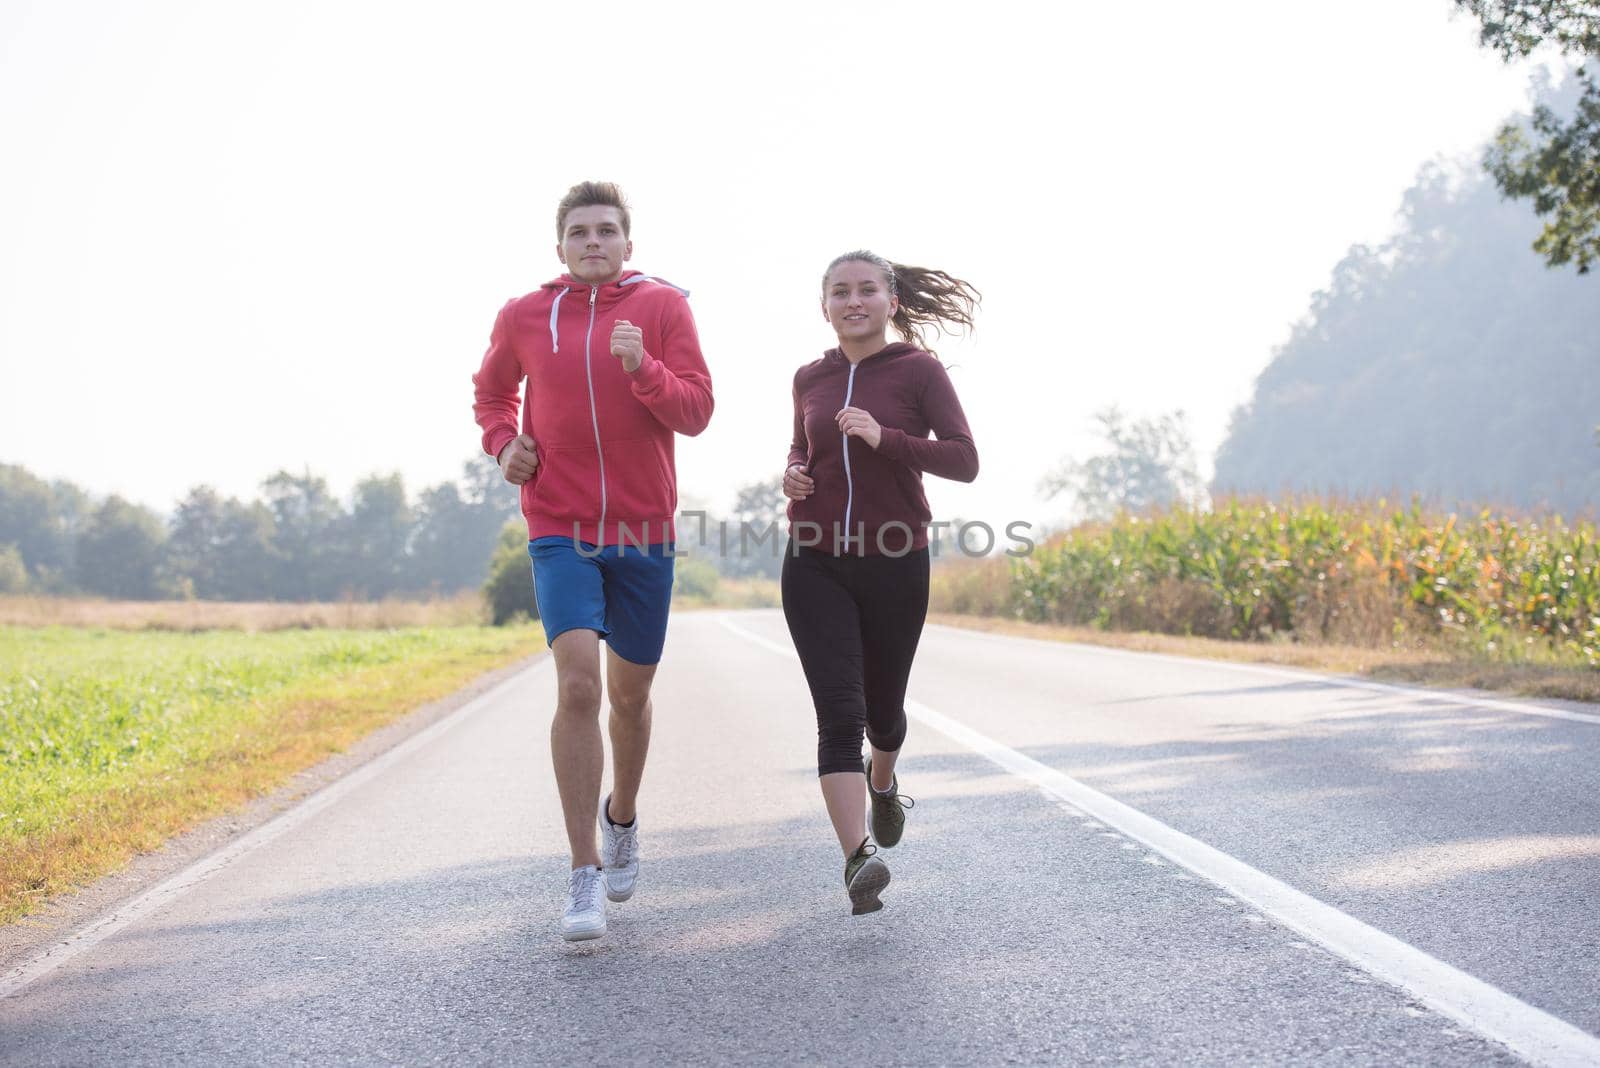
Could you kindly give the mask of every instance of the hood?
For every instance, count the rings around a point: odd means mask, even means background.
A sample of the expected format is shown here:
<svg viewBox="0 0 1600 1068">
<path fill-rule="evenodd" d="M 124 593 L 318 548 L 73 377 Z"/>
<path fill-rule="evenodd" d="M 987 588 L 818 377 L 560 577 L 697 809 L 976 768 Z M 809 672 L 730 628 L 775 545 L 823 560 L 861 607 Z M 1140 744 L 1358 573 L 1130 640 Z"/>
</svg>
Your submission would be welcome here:
<svg viewBox="0 0 1600 1068">
<path fill-rule="evenodd" d="M 643 283 L 665 285 L 675 289 L 686 299 L 689 295 L 689 291 L 664 280 L 636 270 L 625 270 L 617 281 L 600 285 L 596 305 L 612 305 L 619 302 L 631 292 L 630 287 Z M 568 273 L 563 274 L 543 284 L 540 289 L 556 291 L 552 302 L 549 321 L 553 352 L 559 353 L 558 313 L 562 300 L 573 290 L 592 288 L 590 284 L 576 279 Z"/>
</svg>

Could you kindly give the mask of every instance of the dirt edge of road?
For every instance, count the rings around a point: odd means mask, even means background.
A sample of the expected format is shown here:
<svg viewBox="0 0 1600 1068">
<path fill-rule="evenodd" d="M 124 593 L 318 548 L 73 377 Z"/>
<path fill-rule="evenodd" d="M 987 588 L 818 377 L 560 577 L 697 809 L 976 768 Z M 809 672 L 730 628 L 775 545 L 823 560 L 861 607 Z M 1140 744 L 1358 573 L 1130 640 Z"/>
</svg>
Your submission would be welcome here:
<svg viewBox="0 0 1600 1068">
<path fill-rule="evenodd" d="M 929 613 L 928 623 L 954 628 L 1035 639 L 1237 663 L 1276 666 L 1486 698 L 1520 697 L 1579 704 L 1591 712 L 1600 701 L 1600 670 L 1537 664 L 1508 664 L 1451 656 L 1435 650 L 1377 650 L 1353 646 L 1306 643 L 1237 642 L 1143 632 L 1099 631 L 1087 628 L 949 613 Z"/>
</svg>

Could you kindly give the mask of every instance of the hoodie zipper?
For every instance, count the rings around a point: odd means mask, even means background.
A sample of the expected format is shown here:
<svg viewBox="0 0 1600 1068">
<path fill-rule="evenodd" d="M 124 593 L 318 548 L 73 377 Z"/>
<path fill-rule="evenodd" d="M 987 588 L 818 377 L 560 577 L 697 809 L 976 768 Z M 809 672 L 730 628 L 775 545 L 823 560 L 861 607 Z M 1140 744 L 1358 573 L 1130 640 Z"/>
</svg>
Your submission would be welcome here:
<svg viewBox="0 0 1600 1068">
<path fill-rule="evenodd" d="M 597 532 L 597 543 L 604 543 L 604 525 L 607 506 L 605 470 L 595 398 L 592 367 L 591 343 L 594 324 L 598 287 L 592 285 L 589 304 L 590 309 L 588 329 L 585 345 L 586 367 L 592 423 L 594 428 L 600 476 L 600 494 L 601 504 L 599 524 Z"/>
<path fill-rule="evenodd" d="M 850 462 L 849 437 L 848 433 L 842 433 L 843 456 L 847 485 L 847 501 L 844 519 L 844 545 L 848 556 L 851 539 L 851 530 L 850 523 L 853 504 L 853 478 Z M 854 378 L 858 364 L 851 363 L 844 402 L 844 407 L 849 407 L 852 399 Z"/>
</svg>

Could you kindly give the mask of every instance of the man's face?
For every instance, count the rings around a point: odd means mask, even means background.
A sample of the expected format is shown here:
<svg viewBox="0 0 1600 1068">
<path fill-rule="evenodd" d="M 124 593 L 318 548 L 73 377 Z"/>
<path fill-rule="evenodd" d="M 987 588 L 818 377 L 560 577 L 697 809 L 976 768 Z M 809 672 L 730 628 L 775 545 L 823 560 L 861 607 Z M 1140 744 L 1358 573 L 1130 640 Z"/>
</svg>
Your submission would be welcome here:
<svg viewBox="0 0 1600 1068">
<path fill-rule="evenodd" d="M 632 243 L 623 233 L 621 210 L 609 205 L 588 205 L 571 209 L 565 218 L 562 238 L 557 251 L 573 277 L 592 286 L 615 282 L 621 275 L 624 263 L 632 256 Z"/>
</svg>

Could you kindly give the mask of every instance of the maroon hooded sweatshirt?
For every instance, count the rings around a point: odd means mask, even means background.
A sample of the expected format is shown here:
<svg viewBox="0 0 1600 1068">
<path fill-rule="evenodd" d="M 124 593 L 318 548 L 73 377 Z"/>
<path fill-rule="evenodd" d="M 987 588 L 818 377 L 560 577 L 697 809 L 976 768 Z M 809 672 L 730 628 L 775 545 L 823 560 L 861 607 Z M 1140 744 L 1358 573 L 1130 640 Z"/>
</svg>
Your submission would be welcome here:
<svg viewBox="0 0 1600 1068">
<path fill-rule="evenodd" d="M 979 459 L 963 410 L 943 365 L 933 356 L 908 343 L 894 343 L 852 366 L 839 348 L 827 351 L 822 358 L 799 369 L 794 378 L 794 428 L 788 464 L 805 464 L 816 486 L 809 498 L 789 502 L 790 535 L 797 543 L 836 555 L 898 555 L 926 547 L 930 511 L 922 485 L 922 472 L 967 483 L 976 478 Z M 867 410 L 883 428 L 877 450 L 859 438 L 845 438 L 835 422 L 838 411 L 848 406 Z"/>
</svg>

